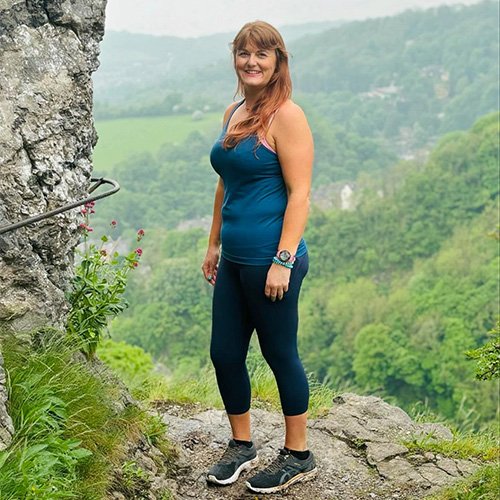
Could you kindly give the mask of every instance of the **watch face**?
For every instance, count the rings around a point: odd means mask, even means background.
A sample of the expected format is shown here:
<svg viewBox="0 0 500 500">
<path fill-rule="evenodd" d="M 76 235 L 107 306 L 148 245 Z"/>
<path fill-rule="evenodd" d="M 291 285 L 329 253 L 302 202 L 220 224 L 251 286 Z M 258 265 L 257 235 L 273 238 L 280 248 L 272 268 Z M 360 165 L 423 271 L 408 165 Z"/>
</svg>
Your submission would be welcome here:
<svg viewBox="0 0 500 500">
<path fill-rule="evenodd" d="M 278 257 L 282 262 L 287 262 L 289 261 L 291 257 L 291 253 L 287 250 L 283 250 L 279 252 Z"/>
</svg>

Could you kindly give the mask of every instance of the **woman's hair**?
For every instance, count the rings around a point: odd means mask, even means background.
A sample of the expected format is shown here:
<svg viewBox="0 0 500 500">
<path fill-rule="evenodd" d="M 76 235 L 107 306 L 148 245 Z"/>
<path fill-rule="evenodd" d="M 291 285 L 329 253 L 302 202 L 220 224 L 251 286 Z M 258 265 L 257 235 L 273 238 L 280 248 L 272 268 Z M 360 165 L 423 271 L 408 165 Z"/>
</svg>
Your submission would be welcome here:
<svg viewBox="0 0 500 500">
<path fill-rule="evenodd" d="M 257 146 L 260 142 L 260 137 L 265 136 L 269 127 L 271 117 L 291 95 L 292 89 L 288 63 L 288 53 L 280 33 L 271 25 L 262 21 L 255 21 L 244 25 L 231 44 L 234 65 L 238 51 L 244 49 L 249 43 L 262 50 L 274 50 L 277 58 L 276 69 L 261 96 L 253 106 L 250 117 L 238 123 L 231 131 L 227 133 L 223 141 L 223 148 L 235 147 L 245 136 L 257 135 Z M 238 85 L 236 94 L 245 95 L 242 83 L 238 75 Z"/>
</svg>

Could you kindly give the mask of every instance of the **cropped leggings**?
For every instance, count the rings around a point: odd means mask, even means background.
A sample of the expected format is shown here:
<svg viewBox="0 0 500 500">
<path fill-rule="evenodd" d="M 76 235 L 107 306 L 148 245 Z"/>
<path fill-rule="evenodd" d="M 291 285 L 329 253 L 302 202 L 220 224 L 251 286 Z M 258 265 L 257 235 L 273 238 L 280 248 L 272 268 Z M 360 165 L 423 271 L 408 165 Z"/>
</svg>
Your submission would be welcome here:
<svg viewBox="0 0 500 500">
<path fill-rule="evenodd" d="M 241 414 L 250 410 L 251 388 L 246 363 L 247 352 L 252 333 L 256 330 L 262 354 L 272 370 L 276 379 L 283 413 L 287 416 L 299 415 L 307 411 L 309 399 L 308 382 L 297 351 L 298 299 L 302 281 L 308 270 L 308 254 L 297 258 L 291 273 L 289 288 L 282 300 L 271 301 L 264 293 L 266 280 L 270 265 L 262 266 L 253 266 L 237 264 L 222 258 L 219 265 L 213 297 L 212 332 L 210 353 L 216 372 L 219 389 L 228 414 Z"/>
</svg>

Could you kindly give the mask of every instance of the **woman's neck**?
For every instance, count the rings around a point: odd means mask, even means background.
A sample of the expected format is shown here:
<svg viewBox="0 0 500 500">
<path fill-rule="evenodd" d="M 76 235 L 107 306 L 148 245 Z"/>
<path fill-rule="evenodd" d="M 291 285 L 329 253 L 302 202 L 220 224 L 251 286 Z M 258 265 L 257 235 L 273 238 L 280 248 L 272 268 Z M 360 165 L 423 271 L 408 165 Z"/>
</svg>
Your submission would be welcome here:
<svg viewBox="0 0 500 500">
<path fill-rule="evenodd" d="M 244 104 L 247 111 L 252 109 L 255 104 L 259 99 L 262 96 L 263 92 L 261 89 L 246 89 L 244 94 L 245 102 Z"/>
</svg>

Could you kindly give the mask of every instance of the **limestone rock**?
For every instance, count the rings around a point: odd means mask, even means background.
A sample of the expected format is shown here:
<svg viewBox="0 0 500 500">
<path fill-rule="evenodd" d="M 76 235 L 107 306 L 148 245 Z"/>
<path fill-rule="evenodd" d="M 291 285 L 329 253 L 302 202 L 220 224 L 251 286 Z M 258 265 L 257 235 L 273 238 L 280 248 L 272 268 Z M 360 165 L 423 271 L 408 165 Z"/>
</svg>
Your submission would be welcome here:
<svg viewBox="0 0 500 500">
<path fill-rule="evenodd" d="M 399 455 L 403 455 L 408 452 L 408 448 L 404 446 L 393 443 L 370 443 L 370 442 L 366 444 L 366 454 L 368 462 L 372 465 L 374 465 L 386 459 L 395 457 Z"/>
<path fill-rule="evenodd" d="M 350 393 L 346 393 L 334 398 L 334 404 L 329 413 L 329 418 L 316 421 L 313 427 L 329 433 L 333 437 L 355 443 L 367 441 L 374 442 L 388 442 L 388 436 L 390 440 L 401 439 L 411 439 L 415 426 L 408 414 L 398 407 L 389 404 L 375 396 L 363 397 Z"/>
<path fill-rule="evenodd" d="M 91 155 L 96 139 L 92 116 L 92 89 L 91 74 L 98 66 L 99 42 L 104 34 L 104 12 L 106 0 L 77 1 L 73 0 L 20 1 L 16 0 L 0 0 L 0 7 L 0 142 L 0 227 L 86 197 L 92 167 Z M 63 295 L 73 271 L 73 251 L 78 239 L 78 209 L 0 236 L 0 325 L 25 331 L 47 323 L 56 326 L 62 325 L 67 306 Z"/>
<path fill-rule="evenodd" d="M 316 481 L 295 485 L 286 491 L 286 497 L 292 500 L 364 500 L 368 498 L 414 500 L 428 495 L 477 469 L 478 465 L 470 460 L 457 460 L 433 454 L 412 454 L 400 442 L 401 438 L 411 440 L 419 431 L 428 435 L 429 425 L 416 423 L 401 409 L 391 405 L 378 398 L 346 393 L 336 398 L 334 406 L 326 417 L 308 420 L 308 442 L 317 459 L 319 473 Z M 234 484 L 223 489 L 207 485 L 205 478 L 206 471 L 222 453 L 230 437 L 230 426 L 225 412 L 211 409 L 207 410 L 193 406 L 190 415 L 181 414 L 177 404 L 171 414 L 167 406 L 161 410 L 170 438 L 181 450 L 176 479 L 175 500 L 198 498 L 206 500 L 219 500 L 223 497 L 228 500 L 256 499 L 244 486 L 246 475 Z M 253 437 L 260 455 L 262 468 L 276 456 L 284 441 L 284 420 L 281 414 L 256 409 L 251 411 Z M 440 424 L 432 424 L 432 428 L 438 430 L 443 439 L 449 438 L 449 430 Z"/>
<path fill-rule="evenodd" d="M 410 483 L 422 488 L 427 489 L 431 487 L 431 482 L 425 478 L 406 460 L 400 457 L 395 457 L 394 459 L 377 464 L 377 468 L 378 472 L 382 477 L 396 485 L 406 485 Z"/>
<path fill-rule="evenodd" d="M 414 435 L 417 440 L 424 438 L 429 442 L 438 441 L 450 441 L 453 439 L 453 435 L 450 429 L 446 428 L 443 424 L 434 422 L 427 423 L 422 423 L 417 426 L 415 430 Z"/>
</svg>

